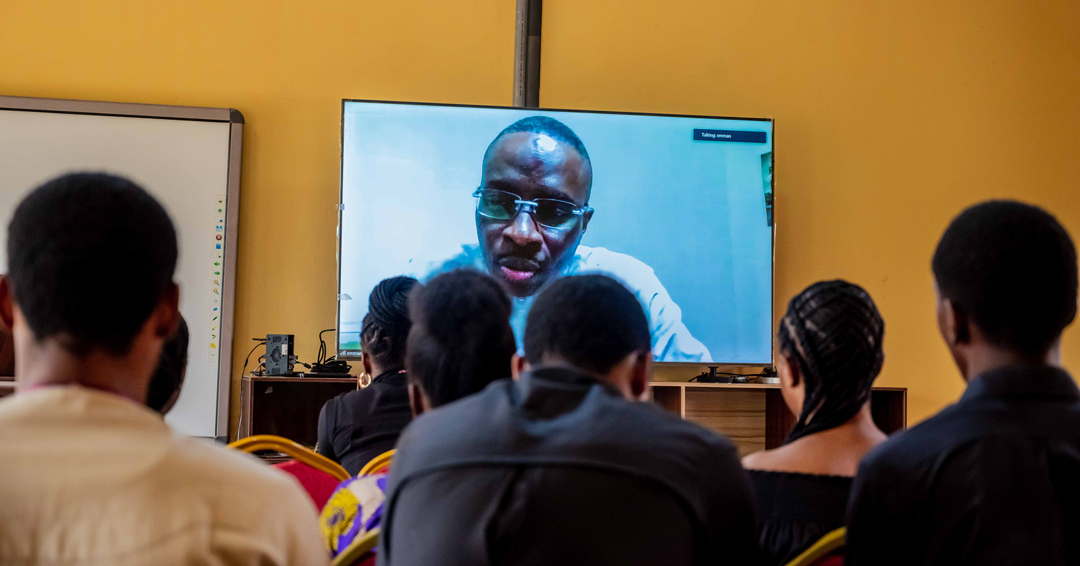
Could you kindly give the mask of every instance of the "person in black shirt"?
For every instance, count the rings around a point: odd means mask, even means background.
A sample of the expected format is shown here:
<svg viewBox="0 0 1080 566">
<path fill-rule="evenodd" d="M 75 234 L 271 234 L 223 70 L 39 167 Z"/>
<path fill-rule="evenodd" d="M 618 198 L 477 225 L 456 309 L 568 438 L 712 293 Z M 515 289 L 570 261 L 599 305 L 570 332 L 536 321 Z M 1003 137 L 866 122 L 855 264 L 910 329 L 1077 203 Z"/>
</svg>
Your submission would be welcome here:
<svg viewBox="0 0 1080 566">
<path fill-rule="evenodd" d="M 870 411 L 871 387 L 883 364 L 884 322 L 868 292 L 856 285 L 840 280 L 815 283 L 793 298 L 779 326 L 777 367 L 784 401 L 799 419 L 782 447 L 755 453 L 743 458 L 755 493 L 760 524 L 760 541 L 767 565 L 786 564 L 827 533 L 844 526 L 849 492 L 858 464 L 869 450 L 887 438 L 874 423 Z"/>
<path fill-rule="evenodd" d="M 480 393 L 418 417 L 403 434 L 390 473 L 388 503 L 383 519 L 379 563 L 385 565 L 621 565 L 751 564 L 757 561 L 756 527 L 749 485 L 732 442 L 640 400 L 646 397 L 652 359 L 648 319 L 634 295 L 619 283 L 600 274 L 562 277 L 540 292 L 527 318 L 524 343 L 527 362 L 515 365 L 515 380 L 499 380 Z"/>
<path fill-rule="evenodd" d="M 369 311 L 362 320 L 361 335 L 362 362 L 365 372 L 374 377 L 368 387 L 339 395 L 324 404 L 319 416 L 317 452 L 341 464 L 350 474 L 355 475 L 373 458 L 393 448 L 402 430 L 411 420 L 407 382 L 404 367 L 406 341 L 411 325 L 408 310 L 408 295 L 419 282 L 411 277 L 394 277 L 382 281 L 374 288 L 369 297 Z"/>
<path fill-rule="evenodd" d="M 163 344 L 156 369 L 150 380 L 147 396 L 146 405 L 151 409 L 163 415 L 167 414 L 175 405 L 179 398 L 185 377 L 188 359 L 189 331 L 186 321 L 181 314 L 179 318 L 177 328 L 171 337 Z"/>
<path fill-rule="evenodd" d="M 441 406 L 479 392 L 493 381 L 509 377 L 516 344 L 510 322 L 512 303 L 505 289 L 492 277 L 472 269 L 457 269 L 434 277 L 411 297 L 410 313 L 414 322 L 408 337 L 406 362 L 409 378 L 410 403 L 416 416 Z"/>
<path fill-rule="evenodd" d="M 1077 303 L 1077 255 L 1071 238 L 1054 217 L 1039 208 L 1012 201 L 988 201 L 965 210 L 949 226 L 938 245 L 932 263 L 936 282 L 938 327 L 968 387 L 958 403 L 881 445 L 867 456 L 858 471 L 849 508 L 848 565 L 1059 565 L 1080 563 L 1080 390 L 1060 364 L 1060 334 L 1075 318 Z"/>
</svg>

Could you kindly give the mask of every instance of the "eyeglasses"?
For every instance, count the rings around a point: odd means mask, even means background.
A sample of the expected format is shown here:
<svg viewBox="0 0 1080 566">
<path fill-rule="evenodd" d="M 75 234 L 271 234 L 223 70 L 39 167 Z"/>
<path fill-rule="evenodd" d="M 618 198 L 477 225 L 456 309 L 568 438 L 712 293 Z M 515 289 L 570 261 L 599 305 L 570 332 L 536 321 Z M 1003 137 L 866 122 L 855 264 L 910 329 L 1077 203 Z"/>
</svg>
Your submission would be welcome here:
<svg viewBox="0 0 1080 566">
<path fill-rule="evenodd" d="M 516 194 L 500 190 L 479 188 L 471 195 L 478 199 L 477 210 L 480 215 L 494 220 L 505 221 L 514 219 L 524 209 L 539 225 L 550 229 L 561 230 L 572 228 L 577 220 L 592 210 L 589 206 L 579 207 L 573 203 L 561 200 L 543 198 L 532 200 L 525 200 Z"/>
</svg>

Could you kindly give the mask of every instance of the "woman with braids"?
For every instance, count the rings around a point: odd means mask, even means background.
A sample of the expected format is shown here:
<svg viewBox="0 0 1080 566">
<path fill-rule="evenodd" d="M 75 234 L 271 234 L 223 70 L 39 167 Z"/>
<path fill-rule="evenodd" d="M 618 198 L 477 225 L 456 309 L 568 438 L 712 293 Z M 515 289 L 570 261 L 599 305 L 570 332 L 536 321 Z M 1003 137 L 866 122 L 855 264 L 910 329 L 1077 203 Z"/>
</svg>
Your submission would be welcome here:
<svg viewBox="0 0 1080 566">
<path fill-rule="evenodd" d="M 871 449 L 887 437 L 873 422 L 870 411 L 871 385 L 882 368 L 884 323 L 871 297 L 861 287 L 841 280 L 815 283 L 793 298 L 779 326 L 777 367 L 784 402 L 799 419 L 782 447 L 752 454 L 743 459 L 755 492 L 759 516 L 759 536 L 766 564 L 785 564 L 825 534 L 844 525 L 848 496 L 859 461 Z"/>
<path fill-rule="evenodd" d="M 370 292 L 369 311 L 362 321 L 361 336 L 362 361 L 365 372 L 374 378 L 368 387 L 340 395 L 328 401 L 321 410 L 318 426 L 318 452 L 342 465 L 350 474 L 355 475 L 371 459 L 393 448 L 400 433 L 412 418 L 404 363 L 406 343 L 411 325 L 408 309 L 408 295 L 419 282 L 411 277 L 394 277 L 382 281 Z"/>
</svg>

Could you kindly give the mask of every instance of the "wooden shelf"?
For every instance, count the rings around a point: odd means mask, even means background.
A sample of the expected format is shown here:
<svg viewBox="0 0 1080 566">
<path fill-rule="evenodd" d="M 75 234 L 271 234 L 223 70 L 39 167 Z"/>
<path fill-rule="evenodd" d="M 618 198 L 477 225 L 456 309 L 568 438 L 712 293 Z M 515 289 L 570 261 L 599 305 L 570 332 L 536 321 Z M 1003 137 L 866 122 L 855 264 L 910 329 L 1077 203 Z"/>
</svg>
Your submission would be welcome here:
<svg viewBox="0 0 1080 566">
<path fill-rule="evenodd" d="M 654 402 L 676 415 L 727 436 L 733 440 L 743 455 L 781 445 L 796 421 L 784 403 L 779 384 L 738 384 L 659 381 L 650 383 L 650 393 Z M 240 435 L 277 434 L 309 446 L 316 443 L 318 415 L 324 403 L 334 396 L 356 389 L 357 380 L 346 378 L 277 377 L 245 376 L 242 381 L 241 418 Z M 907 390 L 903 388 L 873 388 L 871 407 L 875 421 L 887 434 L 906 427 Z"/>
<path fill-rule="evenodd" d="M 797 420 L 784 403 L 779 384 L 745 384 L 678 382 L 658 382 L 650 383 L 651 396 L 654 402 L 672 413 L 731 438 L 743 455 L 780 446 Z M 906 428 L 907 389 L 891 388 L 872 388 L 871 409 L 876 424 L 887 433 Z"/>
</svg>

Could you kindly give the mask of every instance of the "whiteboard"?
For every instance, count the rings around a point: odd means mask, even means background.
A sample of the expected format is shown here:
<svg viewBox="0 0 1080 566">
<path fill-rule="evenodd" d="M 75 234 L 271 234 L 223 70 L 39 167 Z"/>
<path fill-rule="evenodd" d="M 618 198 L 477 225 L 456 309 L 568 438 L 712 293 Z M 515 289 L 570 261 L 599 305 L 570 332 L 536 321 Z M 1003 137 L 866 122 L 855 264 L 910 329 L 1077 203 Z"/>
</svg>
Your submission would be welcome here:
<svg viewBox="0 0 1080 566">
<path fill-rule="evenodd" d="M 233 316 L 234 274 L 239 194 L 239 173 L 243 117 L 237 110 L 41 99 L 0 96 L 0 268 L 7 269 L 6 246 L 7 226 L 16 205 L 33 188 L 58 175 L 75 171 L 101 171 L 128 177 L 156 197 L 169 213 L 178 234 L 179 258 L 174 278 L 180 288 L 180 310 L 190 330 L 188 369 L 178 402 L 165 419 L 178 431 L 187 435 L 223 438 L 227 436 Z"/>
</svg>

